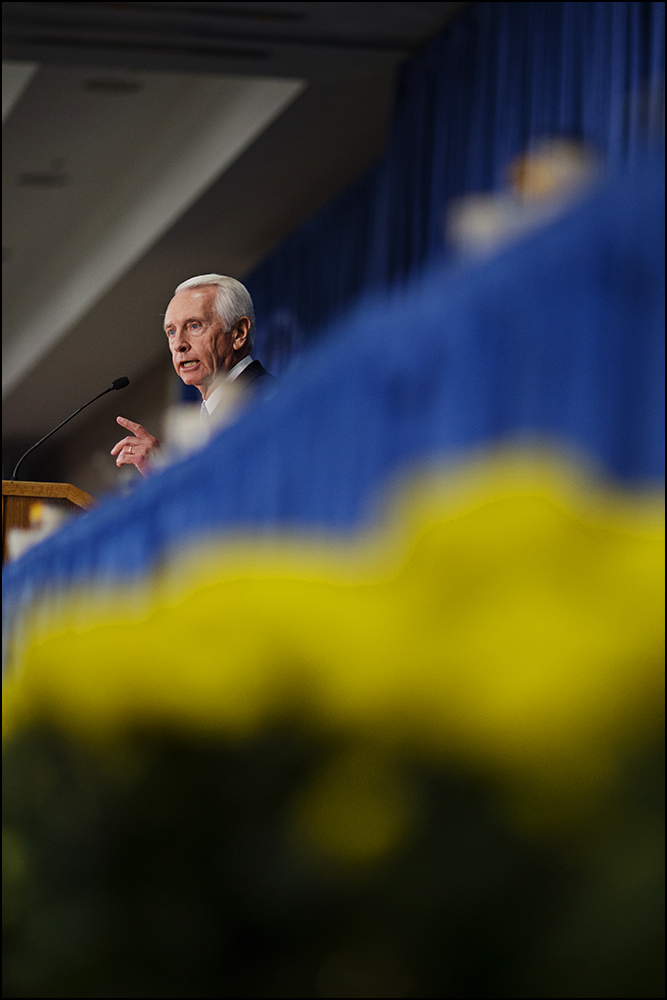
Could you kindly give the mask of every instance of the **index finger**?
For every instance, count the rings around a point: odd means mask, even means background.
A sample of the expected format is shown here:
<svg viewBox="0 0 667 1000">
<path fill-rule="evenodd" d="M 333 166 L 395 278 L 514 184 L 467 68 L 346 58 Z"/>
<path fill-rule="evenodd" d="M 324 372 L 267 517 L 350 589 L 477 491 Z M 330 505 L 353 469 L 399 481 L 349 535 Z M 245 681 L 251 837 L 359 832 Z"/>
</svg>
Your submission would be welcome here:
<svg viewBox="0 0 667 1000">
<path fill-rule="evenodd" d="M 134 433 L 138 436 L 147 436 L 147 433 L 143 427 L 143 426 L 124 417 L 118 416 L 116 419 L 119 424 L 130 429 Z"/>
</svg>

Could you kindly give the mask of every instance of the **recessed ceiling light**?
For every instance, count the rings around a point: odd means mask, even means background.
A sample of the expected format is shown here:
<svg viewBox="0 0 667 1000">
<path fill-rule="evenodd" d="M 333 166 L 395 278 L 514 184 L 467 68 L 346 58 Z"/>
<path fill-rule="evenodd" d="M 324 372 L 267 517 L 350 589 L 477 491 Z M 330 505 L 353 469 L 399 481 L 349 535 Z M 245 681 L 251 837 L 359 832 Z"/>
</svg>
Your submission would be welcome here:
<svg viewBox="0 0 667 1000">
<path fill-rule="evenodd" d="M 102 93 L 127 94 L 136 93 L 144 88 L 144 83 L 136 80 L 126 80 L 114 78 L 97 78 L 84 81 L 83 86 L 84 90 L 92 91 Z"/>
<path fill-rule="evenodd" d="M 62 187 L 67 185 L 71 179 L 69 174 L 49 172 L 25 172 L 18 176 L 17 183 L 21 186 L 48 188 Z"/>
</svg>

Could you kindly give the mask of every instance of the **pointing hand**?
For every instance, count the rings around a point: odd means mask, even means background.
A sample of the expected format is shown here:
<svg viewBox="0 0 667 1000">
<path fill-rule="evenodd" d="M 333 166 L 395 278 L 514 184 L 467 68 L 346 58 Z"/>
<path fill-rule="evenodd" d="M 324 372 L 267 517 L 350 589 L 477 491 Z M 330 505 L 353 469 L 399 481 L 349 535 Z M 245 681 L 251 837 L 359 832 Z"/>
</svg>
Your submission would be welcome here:
<svg viewBox="0 0 667 1000">
<path fill-rule="evenodd" d="M 119 416 L 117 422 L 132 433 L 121 440 L 111 450 L 111 454 L 117 456 L 116 463 L 118 467 L 127 464 L 133 464 L 143 476 L 147 475 L 149 468 L 149 459 L 152 452 L 159 450 L 160 444 L 158 440 L 143 428 L 143 426 L 126 418 Z"/>
</svg>

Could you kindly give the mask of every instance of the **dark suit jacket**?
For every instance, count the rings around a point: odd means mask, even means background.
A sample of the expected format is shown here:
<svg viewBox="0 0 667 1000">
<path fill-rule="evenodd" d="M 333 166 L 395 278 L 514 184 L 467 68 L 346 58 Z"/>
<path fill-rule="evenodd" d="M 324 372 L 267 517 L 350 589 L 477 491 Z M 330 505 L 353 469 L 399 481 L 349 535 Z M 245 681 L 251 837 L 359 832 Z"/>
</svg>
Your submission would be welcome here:
<svg viewBox="0 0 667 1000">
<path fill-rule="evenodd" d="M 239 375 L 236 381 L 246 389 L 250 389 L 252 386 L 252 391 L 268 389 L 270 385 L 276 381 L 275 377 L 268 373 L 261 363 L 255 359 L 251 364 L 246 367 Z"/>
</svg>

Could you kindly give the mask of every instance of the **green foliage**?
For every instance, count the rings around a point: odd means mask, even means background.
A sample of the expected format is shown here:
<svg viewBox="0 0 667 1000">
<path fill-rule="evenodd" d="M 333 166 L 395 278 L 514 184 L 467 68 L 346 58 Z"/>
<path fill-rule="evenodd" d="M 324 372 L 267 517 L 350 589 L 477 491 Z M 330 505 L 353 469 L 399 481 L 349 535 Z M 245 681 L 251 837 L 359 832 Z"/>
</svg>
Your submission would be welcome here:
<svg viewBox="0 0 667 1000">
<path fill-rule="evenodd" d="M 592 816 L 563 830 L 533 834 L 519 828 L 504 788 L 450 763 L 376 746 L 346 746 L 293 720 L 239 741 L 207 741 L 160 732 L 138 732 L 122 745 L 95 747 L 79 744 L 44 726 L 18 733 L 5 749 L 3 855 L 4 997 L 662 997 L 662 755 L 654 749 L 629 762 L 623 778 Z M 378 816 L 379 836 L 367 835 Z"/>
</svg>

